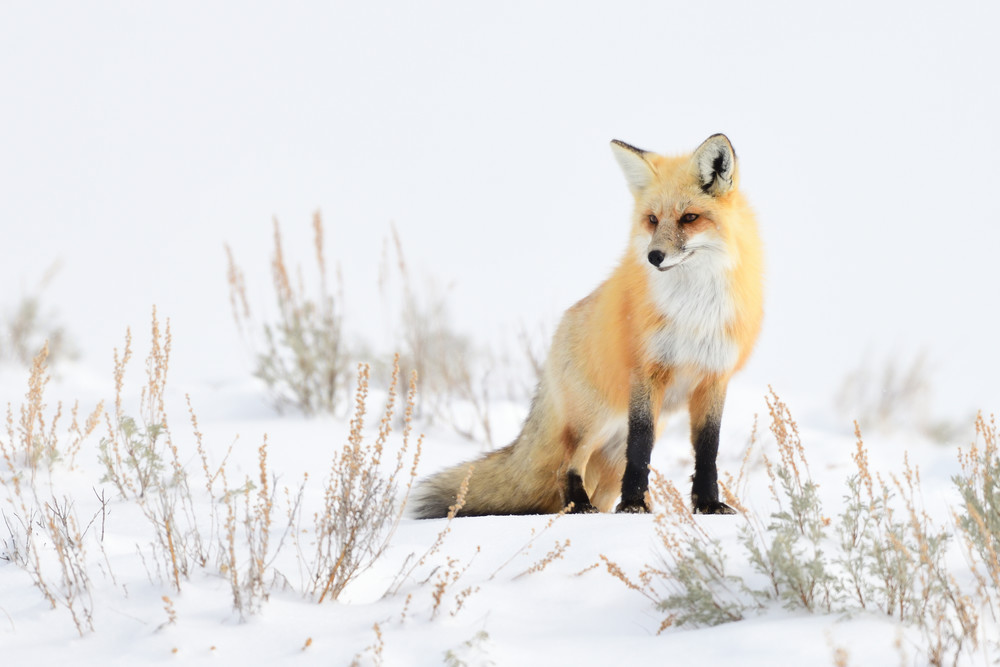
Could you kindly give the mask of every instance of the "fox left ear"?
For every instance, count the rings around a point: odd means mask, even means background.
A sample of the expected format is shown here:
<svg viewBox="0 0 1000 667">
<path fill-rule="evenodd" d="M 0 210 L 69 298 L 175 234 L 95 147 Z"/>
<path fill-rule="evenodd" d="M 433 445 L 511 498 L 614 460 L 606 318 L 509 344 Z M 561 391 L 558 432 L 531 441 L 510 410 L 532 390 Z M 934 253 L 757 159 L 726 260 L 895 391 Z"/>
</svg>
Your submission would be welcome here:
<svg viewBox="0 0 1000 667">
<path fill-rule="evenodd" d="M 612 151 L 625 176 L 631 192 L 636 196 L 651 183 L 654 175 L 654 170 L 646 158 L 647 151 L 640 149 L 618 140 L 612 140 L 611 145 Z"/>
<path fill-rule="evenodd" d="M 708 194 L 719 197 L 733 189 L 735 181 L 734 177 L 736 169 L 736 155 L 731 143 L 724 134 L 715 134 L 704 141 L 694 153 L 692 159 L 697 168 L 702 190 Z"/>
</svg>

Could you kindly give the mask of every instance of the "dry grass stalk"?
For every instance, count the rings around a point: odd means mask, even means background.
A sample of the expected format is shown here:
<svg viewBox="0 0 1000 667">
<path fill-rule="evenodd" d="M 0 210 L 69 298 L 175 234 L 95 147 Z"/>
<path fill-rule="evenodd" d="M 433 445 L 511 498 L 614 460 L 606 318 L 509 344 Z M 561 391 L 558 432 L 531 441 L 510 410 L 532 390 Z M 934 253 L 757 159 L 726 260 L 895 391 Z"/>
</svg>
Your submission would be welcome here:
<svg viewBox="0 0 1000 667">
<path fill-rule="evenodd" d="M 602 553 L 599 557 L 604 563 L 609 574 L 623 583 L 628 588 L 640 593 L 647 594 L 645 587 L 638 584 L 631 580 L 620 566 Z"/>
<path fill-rule="evenodd" d="M 401 518 L 414 479 L 423 437 L 418 439 L 408 471 L 404 471 L 409 453 L 416 380 L 412 377 L 406 401 L 402 444 L 393 467 L 386 472 L 382 461 L 396 407 L 399 367 L 395 363 L 385 406 L 374 441 L 366 440 L 363 433 L 368 399 L 370 367 L 362 363 L 358 369 L 354 414 L 351 420 L 348 440 L 332 462 L 322 509 L 315 516 L 316 553 L 308 568 L 313 574 L 313 592 L 321 602 L 328 598 L 336 599 L 347 585 L 357 574 L 379 558 L 387 547 Z"/>
<path fill-rule="evenodd" d="M 550 516 L 541 530 L 536 532 L 535 528 L 532 528 L 529 539 L 493 572 L 488 580 L 493 580 L 497 575 L 519 556 L 529 553 L 536 539 L 548 531 L 555 523 L 558 520 L 567 514 L 572 510 L 573 504 L 571 503 L 558 512 Z M 561 549 L 556 548 L 557 556 L 553 556 L 552 560 L 563 555 L 562 553 L 568 545 L 568 539 L 567 544 Z M 515 579 L 529 572 L 525 571 L 515 577 Z M 546 561 L 542 569 L 549 564 Z M 556 543 L 558 548 L 559 543 L 558 540 Z"/>
<path fill-rule="evenodd" d="M 79 403 L 75 402 L 71 413 L 72 421 L 70 428 L 72 439 L 67 448 L 65 457 L 68 461 L 69 469 L 75 468 L 75 459 L 81 448 L 83 441 L 90 437 L 96 430 L 100 423 L 100 419 L 103 413 L 104 403 L 102 399 L 91 413 L 86 419 L 82 427 L 78 421 L 78 413 Z"/>
<path fill-rule="evenodd" d="M 444 568 L 437 568 L 437 577 L 432 588 L 433 605 L 431 611 L 430 618 L 434 620 L 445 598 L 446 592 L 460 580 L 466 572 L 481 550 L 478 545 L 475 551 L 463 567 L 459 568 L 459 560 L 448 556 Z M 449 615 L 454 616 L 460 611 L 466 600 L 472 594 L 479 591 L 479 587 L 469 586 L 455 596 L 455 606 Z"/>
<path fill-rule="evenodd" d="M 158 628 L 158 630 L 168 625 L 172 625 L 176 624 L 177 618 L 177 613 L 172 599 L 168 596 L 165 595 L 160 598 L 164 604 L 164 610 L 167 616 L 167 621 Z"/>
<path fill-rule="evenodd" d="M 471 595 L 480 591 L 481 590 L 479 586 L 469 586 L 456 594 L 455 599 L 455 608 L 449 613 L 454 617 L 460 612 L 465 603 Z"/>
<path fill-rule="evenodd" d="M 392 583 L 387 589 L 383 597 L 387 597 L 396 594 L 405 582 L 412 579 L 416 570 L 424 566 L 430 558 L 440 550 L 452 528 L 452 523 L 460 510 L 464 506 L 469 485 L 475 466 L 470 466 L 458 490 L 455 503 L 449 507 L 449 511 L 444 521 L 444 525 L 437 535 L 434 541 L 418 559 L 415 553 L 411 553 L 404 561 Z"/>
<path fill-rule="evenodd" d="M 60 566 L 61 582 L 57 596 L 60 601 L 70 612 L 77 629 L 81 636 L 87 631 L 93 631 L 93 601 L 91 595 L 86 553 L 83 536 L 69 502 L 66 498 L 61 505 L 53 498 L 51 502 L 45 504 L 43 518 L 47 534 L 51 540 Z"/>
<path fill-rule="evenodd" d="M 230 302 L 235 322 L 242 335 L 246 335 L 250 332 L 245 331 L 244 327 L 251 319 L 251 312 L 247 297 L 245 275 L 236 262 L 230 246 L 226 243 L 224 246 L 227 257 L 227 280 L 229 287 Z"/>
<path fill-rule="evenodd" d="M 229 492 L 227 479 L 224 468 L 221 473 L 221 479 L 224 491 L 222 498 L 226 508 L 225 520 L 223 526 L 223 542 L 224 546 L 219 552 L 219 571 L 226 576 L 231 588 L 233 600 L 233 608 L 241 613 L 241 619 L 246 609 L 244 602 L 243 589 L 240 584 L 239 573 L 239 564 L 236 553 L 236 519 L 235 498 L 238 492 Z"/>
<path fill-rule="evenodd" d="M 412 593 L 407 595 L 407 596 L 404 602 L 403 607 L 400 613 L 399 624 L 402 625 L 406 620 L 413 597 Z"/>
<path fill-rule="evenodd" d="M 356 654 L 351 663 L 351 667 L 360 667 L 363 653 L 365 653 L 371 654 L 372 664 L 379 667 L 384 663 L 384 637 L 379 623 L 373 624 L 373 631 L 375 635 L 375 639 L 373 643 L 365 648 L 364 652 Z"/>
<path fill-rule="evenodd" d="M 745 517 L 749 516 L 750 510 L 743 505 L 739 498 L 744 492 L 748 479 L 748 475 L 751 465 L 751 457 L 758 447 L 758 418 L 756 414 L 737 476 L 734 478 L 728 471 L 722 471 L 719 485 L 723 495 L 724 502 Z"/>
<path fill-rule="evenodd" d="M 561 542 L 556 540 L 552 549 L 541 558 L 525 570 L 513 577 L 514 581 L 522 577 L 542 571 L 548 567 L 551 563 L 564 557 L 566 551 L 571 544 L 571 540 L 568 538 Z"/>
<path fill-rule="evenodd" d="M 207 453 L 204 447 L 203 439 L 203 435 L 199 428 L 197 416 L 193 408 L 189 394 L 185 394 L 185 397 L 192 427 L 192 432 L 195 438 L 196 447 L 205 480 L 205 487 L 209 497 L 214 501 L 217 496 L 214 490 L 214 484 L 221 476 L 235 444 L 235 440 L 229 447 L 219 466 L 212 473 Z"/>
</svg>

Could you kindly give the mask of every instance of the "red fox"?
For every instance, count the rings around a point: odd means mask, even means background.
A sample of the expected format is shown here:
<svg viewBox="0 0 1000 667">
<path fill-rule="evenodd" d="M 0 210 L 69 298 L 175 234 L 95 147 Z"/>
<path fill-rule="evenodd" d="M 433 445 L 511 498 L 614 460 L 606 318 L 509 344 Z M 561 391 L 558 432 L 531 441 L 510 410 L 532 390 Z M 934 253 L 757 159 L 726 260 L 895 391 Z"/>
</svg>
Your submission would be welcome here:
<svg viewBox="0 0 1000 667">
<path fill-rule="evenodd" d="M 648 467 L 660 414 L 688 406 L 695 461 L 691 498 L 695 513 L 731 514 L 734 510 L 719 500 L 716 463 L 722 414 L 729 378 L 747 362 L 760 330 L 763 314 L 763 258 L 755 217 L 738 186 L 738 162 L 728 137 L 716 133 L 689 155 L 668 158 L 615 140 L 610 144 L 635 200 L 629 245 L 617 268 L 603 284 L 565 313 L 556 331 L 528 417 L 514 442 L 477 460 L 449 468 L 422 482 L 415 491 L 413 514 L 419 518 L 446 517 L 468 475 L 468 488 L 459 515 L 554 513 L 572 504 L 573 513 L 609 511 L 618 497 L 617 512 L 648 513 Z"/>
</svg>

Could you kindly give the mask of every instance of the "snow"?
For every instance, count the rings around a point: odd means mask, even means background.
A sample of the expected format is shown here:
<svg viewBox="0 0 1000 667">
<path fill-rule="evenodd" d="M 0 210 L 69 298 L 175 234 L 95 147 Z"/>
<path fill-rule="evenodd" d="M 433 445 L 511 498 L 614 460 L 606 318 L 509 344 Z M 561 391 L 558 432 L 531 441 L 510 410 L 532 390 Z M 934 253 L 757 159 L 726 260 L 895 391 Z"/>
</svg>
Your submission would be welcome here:
<svg viewBox="0 0 1000 667">
<path fill-rule="evenodd" d="M 281 221 L 289 256 L 310 258 L 309 220 L 321 208 L 327 224 L 327 256 L 343 267 L 348 336 L 380 354 L 391 349 L 396 322 L 377 286 L 382 245 L 392 222 L 399 228 L 410 266 L 446 287 L 455 327 L 483 345 L 512 348 L 519 327 L 548 326 L 603 279 L 624 250 L 628 193 L 607 144 L 613 138 L 665 153 L 691 150 L 714 132 L 727 132 L 741 161 L 741 183 L 759 216 L 768 259 L 766 322 L 756 354 L 729 392 L 719 467 L 736 473 L 753 423 L 771 383 L 798 418 L 814 477 L 829 508 L 840 502 L 854 444 L 851 416 L 834 412 L 830 402 L 848 371 L 928 352 L 933 372 L 929 415 L 960 427 L 943 445 L 911 432 L 864 433 L 874 470 L 900 472 L 904 454 L 921 467 L 924 500 L 933 517 L 948 517 L 957 449 L 971 441 L 971 414 L 1000 410 L 998 313 L 991 305 L 999 282 L 1000 200 L 990 194 L 998 176 L 1000 91 L 982 78 L 1000 58 L 994 34 L 1000 7 L 973 1 L 848 3 L 834 7 L 783 2 L 690 4 L 620 3 L 353 3 L 120 5 L 112 2 L 4 4 L 0 17 L 0 320 L 36 285 L 51 264 L 62 266 L 41 299 L 80 347 L 80 360 L 55 367 L 47 403 L 81 401 L 81 413 L 112 397 L 111 353 L 131 326 L 140 359 L 152 304 L 170 321 L 175 341 L 167 412 L 190 474 L 199 473 L 183 397 L 190 393 L 211 457 L 218 463 L 235 440 L 231 476 L 255 475 L 257 447 L 267 433 L 271 468 L 291 488 L 309 471 L 308 502 L 317 502 L 332 453 L 345 441 L 346 415 L 308 420 L 271 411 L 250 374 L 251 360 L 232 322 L 225 283 L 225 242 L 247 272 L 250 304 L 272 314 L 267 269 L 273 215 Z M 80 638 L 66 609 L 51 609 L 23 569 L 0 561 L 0 644 L 8 663 L 149 664 L 172 660 L 258 664 L 371 662 L 378 622 L 387 664 L 440 664 L 448 651 L 470 664 L 607 664 L 624 658 L 650 661 L 831 662 L 836 646 L 848 649 L 850 664 L 918 662 L 920 637 L 888 618 L 863 614 L 845 618 L 773 610 L 737 623 L 656 634 L 662 617 L 646 598 L 593 565 L 603 553 L 632 576 L 657 557 L 651 516 L 563 516 L 543 533 L 548 517 L 492 517 L 458 520 L 423 576 L 450 557 L 471 564 L 433 619 L 432 583 L 409 582 L 396 595 L 381 597 L 410 553 L 427 550 L 443 523 L 403 520 L 386 555 L 332 603 L 317 604 L 301 594 L 292 548 L 283 553 L 291 590 L 274 589 L 259 613 L 241 622 L 222 574 L 197 569 L 177 594 L 144 565 L 136 549 L 148 549 L 149 528 L 134 507 L 115 498 L 106 514 L 105 564 L 92 526 L 87 534 L 95 630 Z M 74 471 L 55 466 L 50 488 L 87 520 L 99 510 L 100 481 L 96 436 L 85 442 Z M 653 464 L 682 489 L 693 466 L 683 419 L 675 419 L 657 444 Z M 483 451 L 440 426 L 420 423 L 427 433 L 421 476 Z M 509 442 L 528 408 L 526 399 L 494 406 L 494 441 Z M 26 372 L 0 365 L 0 404 L 19 405 L 26 388 Z M 767 508 L 766 476 L 758 461 L 745 494 L 749 507 Z M 514 578 L 567 538 L 566 556 L 537 573 Z M 702 521 L 730 541 L 735 519 L 708 517 Z M 455 593 L 477 587 L 454 617 Z M 169 595 L 178 620 L 169 625 L 163 595 Z M 129 384 L 131 406 L 141 379 Z"/>
<path fill-rule="evenodd" d="M 440 550 L 388 595 L 401 570 L 429 548 L 447 521 L 403 519 L 383 557 L 347 588 L 338 601 L 319 604 L 306 594 L 292 542 L 285 542 L 275 566 L 288 586 L 276 586 L 258 614 L 241 619 L 233 607 L 229 582 L 214 563 L 195 570 L 176 593 L 152 563 L 149 526 L 133 504 L 117 498 L 113 485 L 101 482 L 94 437 L 78 456 L 78 471 L 57 464 L 50 476 L 39 472 L 39 487 L 71 498 L 82 522 L 98 514 L 86 538 L 91 575 L 95 631 L 79 636 L 66 609 L 51 610 L 25 571 L 10 563 L 0 563 L 0 625 L 7 659 L 18 665 L 30 660 L 48 664 L 71 657 L 75 664 L 155 664 L 172 658 L 199 665 L 223 659 L 227 664 L 347 664 L 360 653 L 362 664 L 374 664 L 375 623 L 382 633 L 384 664 L 441 664 L 447 652 L 471 664 L 608 664 L 626 655 L 635 660 L 734 659 L 749 666 L 793 659 L 829 663 L 837 647 L 847 650 L 851 664 L 883 664 L 921 657 L 924 644 L 914 628 L 872 612 L 847 616 L 785 611 L 778 606 L 739 622 L 708 628 L 676 627 L 657 635 L 663 616 L 649 599 L 608 574 L 601 557 L 607 557 L 635 581 L 644 566 L 657 563 L 660 553 L 651 515 L 586 515 L 465 518 L 454 520 Z M 235 420 L 202 412 L 198 421 L 214 466 L 238 436 L 226 471 L 233 487 L 256 474 L 257 448 L 267 433 L 270 469 L 294 492 L 305 471 L 311 473 L 305 496 L 307 518 L 318 504 L 330 458 L 348 435 L 345 418 L 258 417 Z M 922 472 L 924 500 L 934 518 L 944 519 L 955 498 L 948 479 L 959 470 L 954 450 L 914 435 L 866 437 L 874 468 L 886 474 L 901 471 L 903 452 Z M 838 512 L 854 446 L 853 436 L 808 429 L 801 434 L 828 513 Z M 720 456 L 720 469 L 735 474 L 740 467 L 755 413 L 766 414 L 764 402 L 738 381 L 733 389 Z M 683 418 L 675 418 L 654 451 L 653 466 L 680 488 L 685 489 L 692 465 Z M 178 388 L 169 392 L 172 433 L 188 471 L 203 526 L 213 508 L 199 482 L 200 471 Z M 477 453 L 477 446 L 440 427 L 428 426 L 421 469 L 424 474 Z M 772 510 L 760 454 L 776 459 L 773 442 L 764 435 L 751 459 L 742 501 L 763 515 Z M 751 580 L 755 577 L 737 545 L 737 517 L 700 517 L 699 523 L 726 546 L 733 571 Z M 447 589 L 435 613 L 434 584 L 443 572 L 463 570 L 459 579 Z M 537 572 L 526 572 L 566 540 L 565 554 Z M 516 430 L 521 415 L 509 414 L 499 430 Z M 112 499 L 105 517 L 100 516 L 97 493 Z M 197 396 L 229 391 L 202 387 L 192 394 L 197 413 Z M 169 596 L 177 621 L 169 624 L 163 596 Z M 99 550 L 98 529 L 104 534 L 105 561 Z M 283 526 L 279 518 L 272 529 L 272 541 Z M 238 386 L 230 400 L 246 400 Z M 375 392 L 370 405 L 380 405 L 381 395 Z M 400 446 L 398 434 L 389 447 Z M 308 552 L 309 535 L 301 540 Z"/>
</svg>

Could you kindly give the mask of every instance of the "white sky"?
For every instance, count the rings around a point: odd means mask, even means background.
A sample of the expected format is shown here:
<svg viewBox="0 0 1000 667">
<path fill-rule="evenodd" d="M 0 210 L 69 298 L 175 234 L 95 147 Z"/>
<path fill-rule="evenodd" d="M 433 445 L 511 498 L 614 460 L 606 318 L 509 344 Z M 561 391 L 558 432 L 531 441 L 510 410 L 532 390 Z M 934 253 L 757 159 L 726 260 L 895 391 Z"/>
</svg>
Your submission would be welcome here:
<svg viewBox="0 0 1000 667">
<path fill-rule="evenodd" d="M 626 247 L 630 197 L 606 144 L 613 138 L 663 152 L 688 151 L 713 132 L 726 131 L 740 154 L 744 188 L 759 213 L 769 264 L 766 328 L 745 380 L 795 394 L 829 395 L 858 362 L 928 350 L 934 363 L 940 410 L 1000 409 L 996 247 L 1000 244 L 998 43 L 999 5 L 985 2 L 813 3 L 467 3 L 62 3 L 0 4 L 0 308 L 8 309 L 58 259 L 64 267 L 46 295 L 83 347 L 84 361 L 104 373 L 127 325 L 144 332 L 152 303 L 174 322 L 175 374 L 210 381 L 244 376 L 250 368 L 230 318 L 222 244 L 229 241 L 248 273 L 254 304 L 270 303 L 267 268 L 272 214 L 285 226 L 287 251 L 309 261 L 309 215 L 319 207 L 327 220 L 328 255 L 344 265 L 348 327 L 355 336 L 385 344 L 376 284 L 383 238 L 394 220 L 413 265 L 449 285 L 456 325 L 477 337 L 512 337 L 520 323 L 548 322 L 602 281 Z"/>
</svg>

